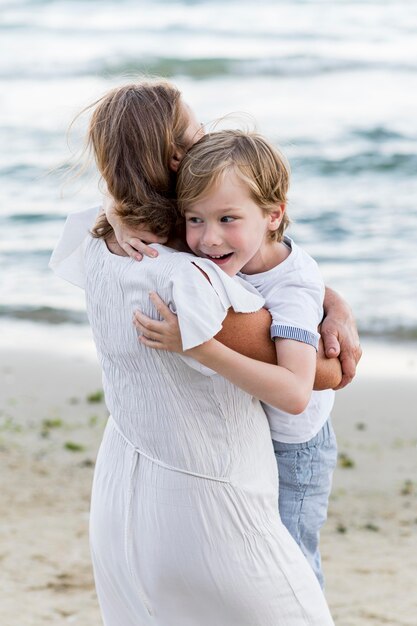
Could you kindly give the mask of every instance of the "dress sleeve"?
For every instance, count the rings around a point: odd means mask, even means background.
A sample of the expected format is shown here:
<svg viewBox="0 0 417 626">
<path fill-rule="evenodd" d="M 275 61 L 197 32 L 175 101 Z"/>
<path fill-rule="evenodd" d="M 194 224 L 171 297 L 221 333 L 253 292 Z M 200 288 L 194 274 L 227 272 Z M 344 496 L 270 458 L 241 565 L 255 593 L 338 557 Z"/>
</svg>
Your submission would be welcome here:
<svg viewBox="0 0 417 626">
<path fill-rule="evenodd" d="M 60 238 L 54 249 L 49 262 L 49 266 L 58 276 L 75 285 L 84 288 L 85 284 L 84 251 L 89 234 L 96 220 L 98 214 L 101 209 L 100 207 L 95 207 L 90 209 L 70 214 L 67 218 Z"/>
<path fill-rule="evenodd" d="M 261 295 L 250 287 L 246 288 L 241 282 L 230 277 L 212 263 L 203 259 L 191 259 L 179 264 L 172 276 L 172 296 L 171 309 L 177 314 L 184 350 L 190 349 L 203 343 L 214 337 L 222 329 L 222 323 L 230 306 L 237 312 L 250 313 L 259 310 L 265 304 Z"/>
</svg>

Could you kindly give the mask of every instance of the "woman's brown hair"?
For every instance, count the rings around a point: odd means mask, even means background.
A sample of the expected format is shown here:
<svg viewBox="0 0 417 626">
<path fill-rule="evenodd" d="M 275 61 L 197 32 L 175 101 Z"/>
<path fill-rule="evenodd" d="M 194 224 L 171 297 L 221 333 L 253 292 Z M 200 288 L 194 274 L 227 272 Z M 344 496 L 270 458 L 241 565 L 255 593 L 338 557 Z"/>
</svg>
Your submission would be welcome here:
<svg viewBox="0 0 417 626">
<path fill-rule="evenodd" d="M 290 166 L 284 155 L 263 137 L 257 133 L 238 130 L 225 130 L 207 134 L 195 144 L 182 161 L 178 172 L 177 189 L 178 205 L 181 213 L 209 193 L 230 170 L 234 171 L 245 183 L 253 200 L 265 214 L 270 214 L 278 204 L 286 204 L 290 178 Z M 285 211 L 278 229 L 269 233 L 269 238 L 274 241 L 280 241 L 290 221 Z"/>
<path fill-rule="evenodd" d="M 106 184 L 109 193 L 115 201 L 115 211 L 126 224 L 133 226 L 144 225 L 157 236 L 169 236 L 178 221 L 178 214 L 175 197 L 175 176 L 169 167 L 175 150 L 185 150 L 184 137 L 188 122 L 181 100 L 181 93 L 168 81 L 158 80 L 133 83 L 113 89 L 88 108 L 94 108 L 87 135 L 87 145 L 93 152 L 98 169 Z M 92 232 L 95 237 L 108 238 L 114 231 L 104 215 L 99 218 Z"/>
</svg>

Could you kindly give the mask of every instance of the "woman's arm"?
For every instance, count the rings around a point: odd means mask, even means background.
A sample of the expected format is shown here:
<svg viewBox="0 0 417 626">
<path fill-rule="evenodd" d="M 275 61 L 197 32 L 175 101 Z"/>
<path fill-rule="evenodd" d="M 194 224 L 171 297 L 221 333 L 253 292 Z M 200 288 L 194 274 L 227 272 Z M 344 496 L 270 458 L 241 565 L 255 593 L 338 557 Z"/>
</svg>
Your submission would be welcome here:
<svg viewBox="0 0 417 626">
<path fill-rule="evenodd" d="M 328 358 L 332 359 L 338 356 L 341 364 L 343 376 L 336 389 L 341 389 L 351 382 L 355 375 L 356 371 L 356 367 L 362 355 L 362 350 L 359 342 L 359 338 L 355 321 L 353 314 L 349 306 L 341 297 L 341 296 L 331 289 L 326 287 L 324 303 L 325 316 L 321 325 L 321 335 L 323 339 L 325 354 Z"/>
<path fill-rule="evenodd" d="M 324 307 L 325 314 L 321 331 L 324 341 L 319 344 L 314 390 L 322 390 L 332 388 L 340 389 L 348 384 L 354 377 L 356 366 L 361 356 L 361 350 L 354 317 L 346 302 L 333 290 L 326 288 Z M 220 342 L 242 354 L 263 362 L 276 364 L 276 356 L 275 347 L 269 336 L 270 320 L 269 312 L 263 309 L 253 314 L 241 314 L 230 310 L 223 323 L 223 328 L 216 337 Z M 158 256 L 158 252 L 146 244 L 153 242 L 149 237 L 152 233 L 145 229 L 132 228 L 122 222 L 115 210 L 113 197 L 106 195 L 103 201 L 103 208 L 112 227 L 118 243 L 127 255 L 139 262 L 144 256 L 153 257 Z M 343 366 L 343 379 L 341 371 L 341 362 Z"/>
<path fill-rule="evenodd" d="M 341 364 L 338 358 L 329 358 L 325 355 L 323 342 L 320 337 L 317 355 L 316 373 L 313 390 L 320 391 L 328 389 L 337 389 L 341 382 L 342 378 L 342 369 Z"/>
<path fill-rule="evenodd" d="M 177 318 L 159 298 L 154 296 L 152 301 L 157 304 L 158 311 L 167 323 L 177 328 L 177 339 L 172 343 L 164 340 L 163 334 L 154 331 L 160 327 L 161 322 L 155 321 L 142 315 L 137 316 L 141 321 L 137 326 L 142 333 L 140 341 L 149 347 L 159 349 L 169 349 L 191 356 L 205 366 L 215 371 L 246 392 L 273 406 L 292 414 L 299 414 L 305 409 L 310 399 L 314 378 L 316 362 L 315 350 L 312 346 L 292 340 L 280 339 L 275 342 L 277 357 L 279 365 L 260 362 L 233 350 L 214 339 L 184 352 L 181 343 Z"/>
<path fill-rule="evenodd" d="M 271 316 L 267 309 L 263 308 L 253 313 L 236 313 L 233 309 L 229 309 L 226 317 L 223 321 L 222 328 L 219 333 L 215 336 L 216 340 L 243 355 L 267 363 L 277 365 L 277 357 L 274 343 L 270 337 Z"/>
<path fill-rule="evenodd" d="M 362 355 L 355 320 L 347 303 L 334 291 L 326 286 L 324 305 L 325 316 L 322 323 L 321 332 L 323 340 L 324 352 L 319 349 L 314 390 L 321 390 L 331 388 L 340 389 L 349 384 L 355 375 L 357 365 Z M 269 328 L 266 324 L 264 315 L 260 312 L 253 314 L 255 317 L 248 319 L 248 314 L 240 314 L 230 311 L 218 336 L 218 340 L 232 348 L 255 359 L 271 363 L 275 362 L 275 349 L 269 338 Z M 148 238 L 153 234 L 145 229 L 132 228 L 122 222 L 115 210 L 113 197 L 105 195 L 103 205 L 106 216 L 114 231 L 118 243 L 128 256 L 139 261 L 145 256 L 152 257 L 158 256 L 158 252 L 147 244 L 157 241 Z M 342 363 L 343 377 L 340 373 Z"/>
<path fill-rule="evenodd" d="M 183 351 L 177 318 L 155 293 L 151 298 L 165 322 L 153 320 L 141 314 L 135 314 L 137 328 L 141 331 L 140 341 L 151 348 L 175 351 L 192 357 L 224 377 L 234 384 L 248 393 L 273 406 L 292 414 L 300 414 L 306 407 L 310 398 L 315 374 L 316 358 L 314 347 L 297 341 L 281 339 L 275 341 L 277 358 L 280 365 L 261 362 L 239 353 L 213 339 L 189 350 Z M 164 322 L 171 326 L 174 332 L 164 334 Z"/>
<path fill-rule="evenodd" d="M 259 361 L 277 365 L 277 355 L 274 341 L 270 340 L 271 315 L 265 308 L 253 313 L 236 313 L 233 309 L 229 309 L 227 316 L 224 320 L 222 329 L 215 337 L 218 341 L 239 353 Z M 342 371 L 340 361 L 336 358 L 327 358 L 325 354 L 322 340 L 320 340 L 317 354 L 314 390 L 335 389 L 342 381 Z"/>
</svg>

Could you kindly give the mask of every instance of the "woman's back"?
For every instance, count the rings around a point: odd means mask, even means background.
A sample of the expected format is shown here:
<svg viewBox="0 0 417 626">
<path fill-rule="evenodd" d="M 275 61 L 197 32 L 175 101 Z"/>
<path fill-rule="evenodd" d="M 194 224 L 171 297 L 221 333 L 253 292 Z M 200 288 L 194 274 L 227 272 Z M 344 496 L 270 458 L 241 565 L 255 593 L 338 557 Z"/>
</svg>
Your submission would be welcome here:
<svg viewBox="0 0 417 626">
<path fill-rule="evenodd" d="M 180 304 L 181 310 L 189 310 L 198 325 L 199 321 L 198 299 L 202 299 L 204 316 L 216 318 L 218 311 L 210 312 L 207 290 L 213 290 L 194 264 L 195 259 L 192 255 L 171 252 L 168 248 L 158 247 L 159 255 L 156 259 L 146 259 L 139 264 L 129 258 L 111 254 L 103 240 L 90 239 L 85 255 L 87 309 L 103 373 L 103 385 L 108 409 L 121 430 L 130 441 L 148 455 L 164 463 L 202 474 L 226 476 L 231 468 L 232 444 L 243 430 L 253 429 L 252 438 L 262 436 L 269 442 L 270 438 L 266 420 L 258 402 L 223 378 L 198 365 L 173 353 L 151 350 L 139 342 L 132 321 L 133 310 L 138 309 L 155 318 L 156 313 L 149 298 L 149 291 L 155 291 L 174 308 L 173 297 L 194 299 Z M 231 280 L 224 275 L 224 279 L 231 285 Z M 246 298 L 250 300 L 253 295 L 248 292 Z"/>
<path fill-rule="evenodd" d="M 90 238 L 87 214 L 70 219 L 52 264 L 58 274 L 86 288 L 88 312 L 102 368 L 106 402 L 111 413 L 96 462 L 90 518 L 90 539 L 97 591 L 106 626 L 307 626 L 331 626 L 332 621 L 316 577 L 279 518 L 277 510 L 277 475 L 268 423 L 258 402 L 220 377 L 176 355 L 148 349 L 138 342 L 131 318 L 136 307 L 154 316 L 148 293 L 154 290 L 177 311 L 184 349 L 206 341 L 217 333 L 229 306 L 240 312 L 258 310 L 262 300 L 206 261 L 160 249 L 160 257 L 137 264 L 129 258 L 112 255 L 103 240 Z M 209 278 L 209 283 L 196 266 L 202 267 Z"/>
</svg>

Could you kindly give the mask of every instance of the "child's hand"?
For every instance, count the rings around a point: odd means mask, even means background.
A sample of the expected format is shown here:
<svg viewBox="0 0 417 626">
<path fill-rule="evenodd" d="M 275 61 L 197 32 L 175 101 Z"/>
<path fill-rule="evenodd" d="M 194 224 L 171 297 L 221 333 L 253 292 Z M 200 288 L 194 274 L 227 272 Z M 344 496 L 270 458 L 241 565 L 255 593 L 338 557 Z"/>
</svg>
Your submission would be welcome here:
<svg viewBox="0 0 417 626">
<path fill-rule="evenodd" d="M 182 354 L 183 353 L 181 336 L 177 317 L 156 293 L 151 293 L 150 298 L 156 309 L 163 319 L 162 321 L 154 320 L 145 315 L 139 311 L 135 311 L 133 319 L 133 323 L 140 333 L 139 341 L 145 345 L 154 349 L 165 350 Z"/>
<path fill-rule="evenodd" d="M 149 241 L 145 242 L 144 238 L 148 238 L 149 231 L 144 232 L 139 230 L 134 231 L 125 226 L 118 227 L 114 227 L 115 236 L 120 246 L 127 254 L 129 256 L 137 261 L 141 261 L 144 256 L 154 258 L 158 256 L 158 252 L 148 245 Z M 165 239 L 164 241 L 156 241 L 151 243 L 165 243 Z"/>
<path fill-rule="evenodd" d="M 112 227 L 119 246 L 132 258 L 138 261 L 142 260 L 143 256 L 154 258 L 158 256 L 158 252 L 149 246 L 150 243 L 159 243 L 163 244 L 167 242 L 167 237 L 160 237 L 154 234 L 145 227 L 140 228 L 127 225 L 122 220 L 117 214 L 115 210 L 113 197 L 105 196 L 103 202 L 103 207 L 108 221 Z"/>
</svg>

